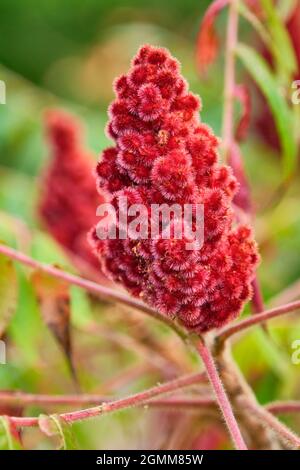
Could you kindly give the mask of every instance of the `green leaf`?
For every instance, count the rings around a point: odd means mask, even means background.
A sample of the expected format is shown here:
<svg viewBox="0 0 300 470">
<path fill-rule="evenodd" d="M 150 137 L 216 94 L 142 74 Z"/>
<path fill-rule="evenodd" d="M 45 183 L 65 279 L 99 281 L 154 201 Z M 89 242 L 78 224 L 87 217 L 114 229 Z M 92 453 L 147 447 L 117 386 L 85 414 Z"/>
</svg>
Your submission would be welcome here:
<svg viewBox="0 0 300 470">
<path fill-rule="evenodd" d="M 48 338 L 48 330 L 42 321 L 36 300 L 34 291 L 21 266 L 17 266 L 19 293 L 18 303 L 16 313 L 12 320 L 8 330 L 9 336 L 10 338 L 21 353 L 19 355 L 18 363 L 23 365 L 24 369 L 33 368 L 40 362 L 41 347 Z"/>
<path fill-rule="evenodd" d="M 297 5 L 297 0 L 279 0 L 276 5 L 276 9 L 278 13 L 278 15 L 284 20 L 282 21 L 287 21 L 290 17 Z"/>
<path fill-rule="evenodd" d="M 268 30 L 263 23 L 254 12 L 251 11 L 251 10 L 245 3 L 239 2 L 238 8 L 239 12 L 240 15 L 243 16 L 254 29 L 264 43 L 264 45 L 269 49 L 273 48 L 272 47 L 272 38 L 269 31 Z"/>
<path fill-rule="evenodd" d="M 297 143 L 294 135 L 293 114 L 286 101 L 282 95 L 272 71 L 264 59 L 251 48 L 243 44 L 239 44 L 237 48 L 237 54 L 265 96 L 273 115 L 281 144 L 283 158 L 282 162 L 283 168 L 283 176 L 285 180 L 292 174 L 295 169 L 297 158 Z"/>
<path fill-rule="evenodd" d="M 272 0 L 262 0 L 261 3 L 266 16 L 266 23 L 272 39 L 272 52 L 275 60 L 278 73 L 283 78 L 285 78 L 288 84 L 293 76 L 297 71 L 297 60 L 291 39 L 289 35 L 283 20 L 280 17 Z"/>
<path fill-rule="evenodd" d="M 72 286 L 70 289 L 71 305 L 72 319 L 72 323 L 75 327 L 80 328 L 84 327 L 93 322 L 94 318 L 92 314 L 90 300 L 87 293 L 81 289 L 76 286 Z"/>
<path fill-rule="evenodd" d="M 0 450 L 22 450 L 22 446 L 19 435 L 17 430 L 8 416 L 0 416 Z"/>
<path fill-rule="evenodd" d="M 76 450 L 77 446 L 74 434 L 73 433 L 71 425 L 59 416 L 54 414 L 49 416 L 45 415 L 40 415 L 39 420 L 39 426 L 42 432 L 46 435 L 50 437 L 55 436 L 59 436 L 60 440 L 59 449 L 64 450 Z"/>
<path fill-rule="evenodd" d="M 0 338 L 2 337 L 6 330 L 16 310 L 17 305 L 18 293 L 18 289 L 17 276 L 15 268 L 13 264 L 12 260 L 1 254 L 0 257 Z"/>
</svg>

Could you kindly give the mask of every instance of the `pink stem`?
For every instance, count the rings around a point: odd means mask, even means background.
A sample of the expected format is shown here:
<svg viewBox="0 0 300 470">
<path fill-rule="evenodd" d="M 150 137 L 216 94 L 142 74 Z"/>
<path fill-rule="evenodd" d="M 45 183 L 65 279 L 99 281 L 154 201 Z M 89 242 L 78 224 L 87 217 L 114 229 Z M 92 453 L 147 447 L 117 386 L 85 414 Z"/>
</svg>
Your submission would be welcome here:
<svg viewBox="0 0 300 470">
<path fill-rule="evenodd" d="M 171 327 L 176 333 L 182 337 L 185 337 L 184 331 L 172 320 L 166 316 L 161 315 L 156 311 L 138 300 L 130 297 L 122 292 L 115 290 L 97 283 L 80 277 L 66 272 L 58 268 L 37 261 L 24 254 L 5 245 L 0 244 L 0 253 L 23 264 L 46 273 L 50 276 L 60 279 L 70 284 L 78 286 L 94 294 L 98 295 L 104 300 L 117 302 L 141 311 L 149 315 L 154 318 L 159 320 Z"/>
<path fill-rule="evenodd" d="M 300 308 L 300 300 L 282 306 L 267 310 L 254 316 L 252 316 L 240 321 L 235 324 L 227 326 L 219 330 L 219 333 L 217 337 L 218 341 L 223 341 L 231 336 L 236 333 L 242 332 L 248 328 L 262 323 L 271 319 L 291 312 L 296 310 Z"/>
<path fill-rule="evenodd" d="M 108 403 L 112 401 L 111 397 L 94 394 L 72 395 L 54 395 L 32 394 L 20 392 L 0 392 L 0 403 L 25 406 L 34 404 L 55 406 L 64 405 L 71 406 L 83 404 L 102 404 L 103 402 Z M 191 396 L 173 396 L 175 397 L 152 399 L 150 401 L 146 401 L 147 406 L 162 407 L 174 406 L 187 407 L 196 407 L 203 406 L 201 407 L 215 405 L 215 400 L 210 396 L 203 396 L 199 397 Z M 144 402 L 139 404 L 144 404 Z"/>
<path fill-rule="evenodd" d="M 246 406 L 249 407 L 249 411 L 258 416 L 265 424 L 267 426 L 273 430 L 282 440 L 284 442 L 288 443 L 291 447 L 295 448 L 300 449 L 300 437 L 294 433 L 286 426 L 282 423 L 275 417 L 266 409 L 261 407 L 251 406 L 251 404 L 247 402 Z"/>
<path fill-rule="evenodd" d="M 267 405 L 266 406 L 265 408 L 270 412 L 276 414 L 283 414 L 287 413 L 287 414 L 291 413 L 300 412 L 300 401 L 286 401 L 288 402 L 281 401 L 283 402 L 279 401 L 277 402 L 271 403 Z"/>
<path fill-rule="evenodd" d="M 21 427 L 31 427 L 38 426 L 39 418 L 37 417 L 10 417 L 10 421 L 15 425 Z"/>
<path fill-rule="evenodd" d="M 96 417 L 103 414 L 136 406 L 147 403 L 147 401 L 160 395 L 166 394 L 179 389 L 196 384 L 197 384 L 207 381 L 204 372 L 181 377 L 149 389 L 131 396 L 113 401 L 103 403 L 99 406 L 81 410 L 59 414 L 61 418 L 68 422 L 73 422 Z M 38 425 L 38 418 L 32 417 L 33 418 L 21 417 L 10 417 L 13 423 L 19 426 L 34 426 Z"/>
<path fill-rule="evenodd" d="M 212 356 L 209 350 L 203 342 L 201 339 L 196 346 L 205 366 L 206 370 L 208 376 L 215 393 L 216 399 L 223 414 L 229 431 L 231 435 L 233 442 L 237 450 L 247 450 L 247 448 L 234 415 L 227 395 L 220 378 L 215 364 Z"/>
<path fill-rule="evenodd" d="M 224 159 L 227 160 L 229 151 L 233 142 L 234 136 L 234 107 L 235 85 L 235 51 L 238 35 L 238 15 L 237 0 L 231 0 L 229 10 L 225 55 L 225 72 L 224 95 L 223 131 L 223 141 Z"/>
</svg>

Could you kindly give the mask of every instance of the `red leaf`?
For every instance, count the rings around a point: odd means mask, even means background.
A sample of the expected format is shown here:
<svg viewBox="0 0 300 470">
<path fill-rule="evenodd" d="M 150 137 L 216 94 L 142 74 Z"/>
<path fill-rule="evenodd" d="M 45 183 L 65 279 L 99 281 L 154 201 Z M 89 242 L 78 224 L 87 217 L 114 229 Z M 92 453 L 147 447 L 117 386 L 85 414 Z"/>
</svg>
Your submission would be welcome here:
<svg viewBox="0 0 300 470">
<path fill-rule="evenodd" d="M 215 30 L 214 24 L 217 16 L 221 10 L 229 4 L 229 0 L 215 0 L 209 7 L 206 12 L 203 18 L 198 35 L 197 41 L 196 52 L 196 56 L 197 68 L 200 74 L 204 74 L 209 66 L 214 62 L 217 56 L 219 47 L 219 42 L 218 37 Z"/>
</svg>

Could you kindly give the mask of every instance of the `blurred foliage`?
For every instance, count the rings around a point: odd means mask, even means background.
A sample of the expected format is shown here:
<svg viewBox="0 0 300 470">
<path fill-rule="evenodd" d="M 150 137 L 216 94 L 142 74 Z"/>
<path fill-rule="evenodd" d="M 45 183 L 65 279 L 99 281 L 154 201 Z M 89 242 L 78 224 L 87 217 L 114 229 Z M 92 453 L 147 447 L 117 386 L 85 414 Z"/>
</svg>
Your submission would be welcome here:
<svg viewBox="0 0 300 470">
<path fill-rule="evenodd" d="M 150 2 L 110 0 L 0 0 L 0 79 L 5 81 L 7 88 L 7 104 L 0 106 L 0 239 L 44 262 L 57 264 L 67 269 L 73 269 L 61 249 L 42 229 L 35 210 L 40 187 L 38 175 L 47 161 L 48 151 L 44 143 L 42 121 L 43 113 L 48 107 L 61 106 L 78 114 L 86 126 L 89 146 L 97 154 L 109 143 L 104 131 L 107 118 L 106 108 L 113 95 L 112 84 L 114 78 L 128 69 L 130 59 L 140 45 L 147 42 L 167 46 L 182 63 L 183 71 L 193 91 L 201 95 L 203 106 L 202 118 L 220 135 L 223 91 L 223 61 L 216 63 L 206 79 L 199 80 L 194 64 L 195 40 L 200 21 L 209 1 L 181 0 L 154 0 Z M 83 391 L 123 396 L 195 368 L 195 359 L 189 357 L 176 337 L 162 326 L 141 316 L 97 302 L 77 288 L 71 288 L 73 358 L 80 386 Z M 261 142 L 253 130 L 242 147 L 242 151 L 257 213 L 256 232 L 262 257 L 259 273 L 266 302 L 300 277 L 300 247 L 299 174 L 294 178 L 276 207 L 266 209 L 265 205 L 281 182 L 282 168 L 278 152 Z M 17 265 L 18 304 L 6 336 L 8 355 L 7 365 L 0 367 L 0 388 L 38 393 L 73 393 L 76 387 L 59 346 L 42 320 L 41 311 L 27 272 L 23 267 Z M 117 413 L 72 426 L 80 448 L 188 448 L 209 425 L 200 413 L 154 410 L 146 407 Z M 300 337 L 300 322 L 293 316 L 271 322 L 269 337 L 258 329 L 240 338 L 234 345 L 235 358 L 263 404 L 271 400 L 289 398 L 300 399 L 299 366 L 291 364 L 291 342 Z M 37 430 L 24 430 L 25 448 L 51 448 L 56 445 Z M 242 20 L 240 30 L 241 40 L 246 43 L 249 39 L 249 26 Z M 26 407 L 25 415 L 48 412 L 48 407 Z M 295 417 L 290 425 L 300 432 L 300 417 Z M 218 19 L 223 43 L 224 33 L 224 14 Z M 175 433 L 175 422 L 182 426 L 181 437 Z M 242 81 L 246 74 L 239 68 L 239 75 Z M 190 442 L 183 441 L 185 428 Z M 221 425 L 221 419 L 214 416 L 214 422 Z M 0 439 L 6 436 L 1 428 Z M 278 29 L 273 33 L 282 38 Z M 23 412 L 15 409 L 11 413 Z"/>
</svg>

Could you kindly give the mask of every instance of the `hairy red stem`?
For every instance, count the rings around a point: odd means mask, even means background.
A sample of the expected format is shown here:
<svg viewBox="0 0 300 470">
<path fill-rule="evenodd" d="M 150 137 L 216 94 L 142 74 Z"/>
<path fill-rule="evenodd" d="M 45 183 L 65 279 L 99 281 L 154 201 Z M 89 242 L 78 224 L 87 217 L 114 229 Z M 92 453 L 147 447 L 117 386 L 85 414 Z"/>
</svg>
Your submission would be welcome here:
<svg viewBox="0 0 300 470">
<path fill-rule="evenodd" d="M 272 413 L 277 414 L 284 414 L 295 413 L 300 412 L 300 401 L 277 401 L 266 405 L 266 409 Z"/>
<path fill-rule="evenodd" d="M 166 394 L 182 388 L 204 382 L 206 381 L 206 373 L 198 373 L 181 377 L 133 395 L 113 401 L 103 403 L 99 406 L 81 410 L 59 414 L 61 418 L 70 423 L 99 416 L 103 414 L 136 406 L 146 403 L 147 401 L 160 395 Z M 11 417 L 12 422 L 17 425 L 22 427 L 38 425 L 38 418 L 16 417 Z"/>
<path fill-rule="evenodd" d="M 42 271 L 53 277 L 60 279 L 70 284 L 78 286 L 92 293 L 97 295 L 103 299 L 109 301 L 114 301 L 141 311 L 154 318 L 161 321 L 166 324 L 182 337 L 185 337 L 184 330 L 179 327 L 174 321 L 166 316 L 160 314 L 156 311 L 143 303 L 121 292 L 91 281 L 72 274 L 55 267 L 40 262 L 14 249 L 0 243 L 0 253 L 34 269 Z"/>
<path fill-rule="evenodd" d="M 35 404 L 53 406 L 66 405 L 71 406 L 83 404 L 102 404 L 103 402 L 108 403 L 112 401 L 112 397 L 94 394 L 72 395 L 53 395 L 33 394 L 21 392 L 0 392 L 0 402 L 5 404 L 16 405 L 16 404 L 25 406 Z M 215 399 L 210 396 L 203 396 L 199 397 L 191 395 L 187 396 L 181 395 L 167 398 L 162 398 L 152 399 L 145 402 L 149 407 L 173 407 L 175 406 L 196 408 L 202 406 L 202 407 L 215 405 Z M 139 404 L 144 405 L 144 402 Z"/>
<path fill-rule="evenodd" d="M 109 402 L 113 399 L 108 396 L 104 396 L 96 394 L 68 395 L 55 395 L 33 394 L 23 392 L 8 391 L 4 392 L 0 392 L 0 403 L 3 403 L 13 405 L 19 404 L 24 406 L 34 404 L 46 405 L 50 406 L 67 405 L 72 406 L 82 404 L 97 404 L 105 402 Z M 152 399 L 146 402 L 147 406 L 154 407 L 171 407 L 175 406 L 191 408 L 203 407 L 215 405 L 216 403 L 215 399 L 210 396 L 205 395 L 200 397 L 192 395 L 182 395 L 166 398 Z M 296 413 L 300 412 L 300 401 L 278 401 L 265 405 L 265 409 L 274 414 L 283 414 Z"/>
<path fill-rule="evenodd" d="M 281 439 L 285 443 L 294 448 L 300 449 L 300 437 L 295 434 L 286 426 L 282 423 L 275 417 L 266 409 L 261 407 L 257 407 L 248 402 L 241 405 L 249 408 L 249 412 L 251 412 L 257 415 L 264 422 L 266 426 L 272 429 Z"/>
<path fill-rule="evenodd" d="M 252 316 L 240 321 L 235 324 L 226 326 L 220 329 L 217 339 L 222 342 L 234 334 L 245 331 L 246 329 L 269 320 L 296 310 L 300 308 L 300 302 L 299 300 L 282 306 L 267 310 L 254 316 Z"/>
<path fill-rule="evenodd" d="M 241 450 L 247 450 L 247 448 L 241 433 L 235 417 L 233 413 L 232 408 L 223 385 L 219 376 L 217 369 L 210 351 L 201 339 L 197 344 L 197 349 L 202 359 L 206 369 L 207 374 L 212 386 L 216 396 L 216 399 L 222 412 L 229 431 L 236 449 Z"/>
</svg>

